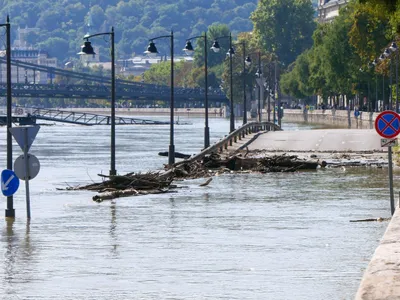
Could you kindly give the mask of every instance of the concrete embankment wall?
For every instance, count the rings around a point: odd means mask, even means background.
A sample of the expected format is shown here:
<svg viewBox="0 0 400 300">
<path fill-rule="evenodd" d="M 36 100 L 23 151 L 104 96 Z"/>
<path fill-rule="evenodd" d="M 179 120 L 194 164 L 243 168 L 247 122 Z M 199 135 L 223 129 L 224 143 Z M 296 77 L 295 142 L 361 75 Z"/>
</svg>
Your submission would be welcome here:
<svg viewBox="0 0 400 300">
<path fill-rule="evenodd" d="M 400 299 L 400 211 L 398 207 L 388 227 L 365 272 L 357 293 L 355 300 L 391 300 Z"/>
<path fill-rule="evenodd" d="M 375 119 L 379 113 L 362 112 L 357 119 L 354 115 L 354 111 L 338 110 L 321 110 L 305 111 L 298 109 L 285 109 L 284 112 L 283 122 L 303 122 L 307 123 L 331 125 L 336 127 L 347 128 L 373 129 Z M 170 108 L 116 108 L 116 115 L 149 115 L 170 116 Z M 204 117 L 205 113 L 205 108 L 174 108 L 174 116 L 191 117 Z M 225 106 L 221 108 L 210 108 L 208 112 L 210 118 L 225 118 L 230 117 Z M 109 114 L 111 109 L 105 108 L 70 108 L 65 110 L 69 110 L 78 112 L 80 111 L 88 113 L 103 114 Z M 262 116 L 263 121 L 267 118 L 267 111 L 263 109 Z M 248 115 L 248 120 L 257 121 Z M 272 114 L 269 118 L 273 119 Z"/>
<path fill-rule="evenodd" d="M 151 115 L 158 116 L 170 116 L 170 108 L 116 108 L 116 115 L 144 115 L 151 116 Z M 191 117 L 200 117 L 205 115 L 205 108 L 174 108 L 174 116 Z M 110 114 L 110 108 L 68 108 L 63 110 L 68 110 L 76 112 L 82 112 L 98 114 Z M 215 118 L 226 117 L 226 110 L 223 108 L 210 108 L 208 112 L 210 118 Z"/>
<path fill-rule="evenodd" d="M 320 124 L 331 125 L 336 127 L 345 128 L 373 129 L 375 120 L 379 113 L 360 112 L 360 116 L 356 118 L 354 115 L 354 111 L 340 110 L 321 110 L 305 111 L 298 109 L 284 109 L 284 116 L 281 122 L 302 122 L 316 124 Z"/>
<path fill-rule="evenodd" d="M 305 111 L 298 109 L 285 109 L 282 122 L 302 122 L 316 124 L 321 124 L 330 125 L 335 127 L 348 128 L 373 129 L 375 119 L 379 113 L 361 112 L 357 119 L 354 115 L 354 111 L 338 110 L 321 110 Z M 170 108 L 116 108 L 116 115 L 149 115 L 170 116 Z M 174 116 L 191 117 L 204 117 L 205 113 L 205 108 L 174 108 Z M 210 108 L 208 112 L 210 118 L 225 118 L 230 117 L 225 106 L 221 108 Z M 111 109 L 105 108 L 70 108 L 65 110 L 69 110 L 78 112 L 80 111 L 88 113 L 103 114 L 109 114 Z M 262 116 L 263 121 L 267 118 L 267 111 L 263 109 Z M 248 115 L 248 120 L 257 121 Z M 272 114 L 269 118 L 273 119 Z"/>
</svg>

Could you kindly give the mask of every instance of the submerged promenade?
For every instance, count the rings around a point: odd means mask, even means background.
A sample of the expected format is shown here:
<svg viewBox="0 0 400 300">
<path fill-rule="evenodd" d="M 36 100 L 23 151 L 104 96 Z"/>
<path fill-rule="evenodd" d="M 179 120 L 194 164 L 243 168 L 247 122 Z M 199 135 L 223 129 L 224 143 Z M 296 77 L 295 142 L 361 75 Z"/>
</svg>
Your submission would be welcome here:
<svg viewBox="0 0 400 300">
<path fill-rule="evenodd" d="M 341 129 L 302 130 L 290 132 L 286 131 L 271 131 L 259 134 L 255 139 L 254 134 L 242 139 L 238 139 L 233 145 L 225 148 L 229 151 L 246 145 L 249 150 L 264 150 L 273 152 L 300 151 L 305 153 L 318 152 L 344 152 L 348 151 L 359 152 L 369 152 L 380 153 L 386 157 L 388 148 L 380 148 L 380 137 L 373 128 L 375 119 L 378 113 L 363 112 L 357 119 L 352 111 L 317 110 L 313 111 L 291 110 L 286 109 L 282 122 L 307 122 L 311 124 L 322 124 L 336 127 Z M 355 300 L 375 300 L 400 299 L 400 241 L 400 211 L 396 210 L 380 243 L 370 261 L 362 279 Z M 116 111 L 117 115 L 165 115 L 169 115 L 169 109 L 151 108 L 118 108 Z M 204 107 L 196 109 L 176 109 L 176 116 L 193 117 L 204 117 Z M 87 109 L 80 109 L 86 112 L 102 113 L 107 114 L 107 109 Z M 218 109 L 213 115 L 214 109 L 210 109 L 210 117 L 225 118 L 225 111 L 221 116 Z M 72 111 L 79 111 L 75 107 Z M 390 210 L 388 198 L 388 212 Z M 267 116 L 264 111 L 263 117 Z"/>
<path fill-rule="evenodd" d="M 353 112 L 343 111 L 323 111 L 304 112 L 297 110 L 287 110 L 283 122 L 291 121 L 324 124 L 349 129 L 329 129 L 294 131 L 270 131 L 260 134 L 246 145 L 249 150 L 261 150 L 275 152 L 298 151 L 309 152 L 372 152 L 387 155 L 387 148 L 380 148 L 380 136 L 375 132 L 374 123 L 377 113 L 365 113 L 355 119 Z M 379 300 L 400 299 L 400 213 L 398 208 L 390 221 L 386 231 L 372 257 L 365 272 L 356 295 L 355 300 Z M 243 145 L 239 142 L 238 147 Z"/>
</svg>

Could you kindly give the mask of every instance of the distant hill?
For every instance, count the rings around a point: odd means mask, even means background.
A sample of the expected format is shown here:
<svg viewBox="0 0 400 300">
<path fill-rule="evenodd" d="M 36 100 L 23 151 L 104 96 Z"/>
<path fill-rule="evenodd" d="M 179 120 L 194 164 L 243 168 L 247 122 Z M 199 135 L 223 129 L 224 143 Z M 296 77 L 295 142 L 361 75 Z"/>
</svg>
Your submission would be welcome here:
<svg viewBox="0 0 400 300">
<path fill-rule="evenodd" d="M 89 1 L 71 0 L 0 0 L 0 19 L 4 22 L 7 14 L 10 15 L 12 27 L 12 40 L 16 39 L 16 31 L 18 27 L 39 28 L 26 35 L 26 41 L 33 46 L 38 47 L 59 59 L 61 63 L 75 57 L 82 42 L 82 37 L 87 33 L 108 32 L 113 25 L 116 33 L 117 53 L 120 59 L 131 57 L 133 53 L 143 53 L 148 43 L 149 38 L 169 34 L 171 30 L 174 30 L 176 41 L 176 52 L 184 47 L 185 39 L 191 36 L 200 35 L 210 25 L 214 23 L 228 24 L 234 34 L 243 31 L 251 31 L 253 26 L 248 16 L 256 9 L 258 0 L 127 0 L 123 1 L 107 0 L 93 0 Z M 91 42 L 100 48 L 101 60 L 108 60 L 109 46 L 106 40 L 100 37 Z M 168 41 L 160 41 L 157 45 L 161 50 L 168 51 L 169 43 Z"/>
</svg>

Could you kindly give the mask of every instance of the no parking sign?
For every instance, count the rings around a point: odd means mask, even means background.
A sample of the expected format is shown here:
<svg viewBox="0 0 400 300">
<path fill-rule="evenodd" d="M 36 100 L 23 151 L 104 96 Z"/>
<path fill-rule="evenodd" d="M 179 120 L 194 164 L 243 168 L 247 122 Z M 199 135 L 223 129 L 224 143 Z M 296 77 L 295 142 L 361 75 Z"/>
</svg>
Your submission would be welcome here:
<svg viewBox="0 0 400 300">
<path fill-rule="evenodd" d="M 377 133 L 384 138 L 388 138 L 388 139 L 396 137 L 400 132 L 400 117 L 396 112 L 392 111 L 384 111 L 378 115 L 375 121 L 375 128 Z"/>
</svg>

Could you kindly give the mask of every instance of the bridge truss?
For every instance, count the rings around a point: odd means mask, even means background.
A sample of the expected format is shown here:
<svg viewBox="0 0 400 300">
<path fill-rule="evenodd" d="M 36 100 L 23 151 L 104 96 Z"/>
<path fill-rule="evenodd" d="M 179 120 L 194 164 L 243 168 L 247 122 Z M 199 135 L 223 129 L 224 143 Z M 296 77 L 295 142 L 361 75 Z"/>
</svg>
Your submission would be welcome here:
<svg viewBox="0 0 400 300">
<path fill-rule="evenodd" d="M 35 82 L 12 82 L 12 93 L 13 97 L 56 98 L 95 99 L 109 99 L 111 94 L 111 79 L 106 77 L 56 68 L 39 65 L 16 60 L 12 60 L 11 65 L 15 68 L 20 68 L 47 73 L 50 79 L 48 84 L 38 84 Z M 129 81 L 128 80 L 116 79 L 116 95 L 118 100 L 141 101 L 145 101 L 149 100 L 153 101 L 158 100 L 170 102 L 170 87 Z M 174 99 L 177 103 L 204 102 L 204 90 L 199 88 L 195 89 L 174 87 Z M 228 103 L 227 96 L 220 91 L 209 91 L 208 96 L 209 103 Z M 6 95 L 6 83 L 0 82 L 0 95 Z M 62 76 L 64 82 L 63 84 L 52 82 L 56 75 Z M 0 58 L 0 64 L 6 64 L 6 58 Z"/>
<path fill-rule="evenodd" d="M 31 111 L 28 115 L 40 120 L 44 120 L 58 122 L 68 123 L 80 125 L 111 125 L 111 117 L 106 115 L 102 115 L 89 113 L 58 110 L 53 109 L 29 108 L 27 109 Z M 158 121 L 142 119 L 126 117 L 115 116 L 115 124 L 118 125 L 165 125 L 170 123 L 168 122 Z"/>
</svg>

